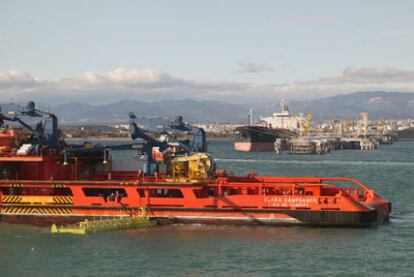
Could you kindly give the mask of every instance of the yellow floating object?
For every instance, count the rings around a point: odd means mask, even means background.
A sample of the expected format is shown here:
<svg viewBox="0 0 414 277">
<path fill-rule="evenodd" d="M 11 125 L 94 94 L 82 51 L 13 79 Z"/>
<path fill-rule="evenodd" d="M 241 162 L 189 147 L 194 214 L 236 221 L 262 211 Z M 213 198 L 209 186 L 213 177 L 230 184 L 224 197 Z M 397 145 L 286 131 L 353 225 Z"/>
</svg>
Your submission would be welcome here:
<svg viewBox="0 0 414 277">
<path fill-rule="evenodd" d="M 77 234 L 84 235 L 92 233 L 121 230 L 130 229 L 146 228 L 153 226 L 157 224 L 156 222 L 151 220 L 148 216 L 133 216 L 131 217 L 125 217 L 112 219 L 102 220 L 92 220 L 94 221 L 85 220 L 76 224 L 67 226 L 58 226 L 54 223 L 51 227 L 51 233 L 56 234 L 68 233 L 69 234 Z"/>
</svg>

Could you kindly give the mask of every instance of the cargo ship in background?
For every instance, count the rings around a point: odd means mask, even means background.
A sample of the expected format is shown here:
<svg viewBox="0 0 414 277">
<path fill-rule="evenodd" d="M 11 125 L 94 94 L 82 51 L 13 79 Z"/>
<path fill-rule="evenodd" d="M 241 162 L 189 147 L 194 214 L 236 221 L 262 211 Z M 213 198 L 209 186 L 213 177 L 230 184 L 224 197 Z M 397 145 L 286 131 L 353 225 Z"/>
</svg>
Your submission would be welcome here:
<svg viewBox="0 0 414 277">
<path fill-rule="evenodd" d="M 260 126 L 243 126 L 235 128 L 234 133 L 234 150 L 243 152 L 268 151 L 275 151 L 275 143 L 278 138 L 281 142 L 284 146 L 283 149 L 287 151 L 288 147 L 287 140 L 297 136 L 295 132 L 285 129 L 276 129 L 268 127 Z"/>
<path fill-rule="evenodd" d="M 391 203 L 379 196 L 374 190 L 355 180 L 347 178 L 313 177 L 266 177 L 251 173 L 244 176 L 236 176 L 222 169 L 217 169 L 213 157 L 208 154 L 204 130 L 185 123 L 180 116 L 169 125 L 178 132 L 184 132 L 195 135 L 192 140 L 178 140 L 170 133 L 162 133 L 159 138 L 151 136 L 136 125 L 136 115 L 130 114 L 131 139 L 141 139 L 133 148 L 137 151 L 137 158 L 128 161 L 112 159 L 111 153 L 117 150 L 118 146 L 86 145 L 69 145 L 61 138 L 55 114 L 39 111 L 31 101 L 26 108 L 9 117 L 0 113 L 0 221 L 31 224 L 74 223 L 85 219 L 123 217 L 134 216 L 144 208 L 153 221 L 161 224 L 180 223 L 278 225 L 335 226 L 359 227 L 375 225 L 387 220 L 391 211 Z M 40 120 L 34 128 L 23 120 L 24 116 Z M 17 122 L 21 127 L 7 127 L 5 121 Z"/>
<path fill-rule="evenodd" d="M 294 129 L 298 123 L 298 118 L 290 116 L 288 105 L 282 101 L 281 104 L 283 110 L 279 113 L 275 113 L 270 117 L 265 117 L 261 118 L 261 125 L 254 125 L 253 112 L 251 109 L 248 117 L 248 125 L 239 127 L 234 130 L 234 150 L 244 152 L 267 151 L 275 151 L 275 142 L 279 143 L 282 150 L 289 150 L 288 140 L 297 137 L 298 133 Z"/>
</svg>

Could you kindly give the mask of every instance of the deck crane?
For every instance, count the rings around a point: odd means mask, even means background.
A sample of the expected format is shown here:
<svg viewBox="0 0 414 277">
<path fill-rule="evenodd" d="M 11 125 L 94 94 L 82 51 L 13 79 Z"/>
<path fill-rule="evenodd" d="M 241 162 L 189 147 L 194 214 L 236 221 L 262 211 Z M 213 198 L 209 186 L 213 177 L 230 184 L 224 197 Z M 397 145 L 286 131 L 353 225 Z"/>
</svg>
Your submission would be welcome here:
<svg viewBox="0 0 414 277">
<path fill-rule="evenodd" d="M 60 140 L 60 132 L 58 128 L 58 120 L 55 114 L 47 112 L 37 109 L 34 102 L 30 101 L 21 111 L 17 113 L 13 112 L 11 116 L 6 116 L 0 112 L 0 127 L 4 127 L 4 121 L 17 122 L 23 127 L 29 131 L 31 135 L 29 139 L 28 138 L 28 143 L 32 145 L 34 150 L 36 154 L 40 154 L 40 150 L 42 146 L 53 147 L 57 147 L 61 146 L 62 142 Z M 21 119 L 22 116 L 25 116 L 33 118 L 41 118 L 41 120 L 33 127 Z"/>
<path fill-rule="evenodd" d="M 201 128 L 195 127 L 184 122 L 182 116 L 178 116 L 174 121 L 169 123 L 170 130 L 181 132 L 191 133 L 195 135 L 191 141 L 185 140 L 179 140 L 167 132 L 163 132 L 160 137 L 157 139 L 147 134 L 143 129 L 139 128 L 136 122 L 137 118 L 134 113 L 129 113 L 129 122 L 131 137 L 134 140 L 138 138 L 144 140 L 143 148 L 143 152 L 145 156 L 145 164 L 143 170 L 145 175 L 152 175 L 158 171 L 159 160 L 163 160 L 172 161 L 174 158 L 183 157 L 197 153 L 203 153 L 207 151 L 206 135 L 204 130 Z M 155 165 L 155 171 L 153 168 Z"/>
<path fill-rule="evenodd" d="M 183 121 L 183 117 L 181 116 L 177 116 L 173 122 L 169 125 L 172 129 L 183 132 L 193 133 L 194 135 L 193 139 L 189 145 L 191 151 L 196 152 L 207 152 L 206 134 L 203 128 L 196 127 L 189 124 Z"/>
</svg>

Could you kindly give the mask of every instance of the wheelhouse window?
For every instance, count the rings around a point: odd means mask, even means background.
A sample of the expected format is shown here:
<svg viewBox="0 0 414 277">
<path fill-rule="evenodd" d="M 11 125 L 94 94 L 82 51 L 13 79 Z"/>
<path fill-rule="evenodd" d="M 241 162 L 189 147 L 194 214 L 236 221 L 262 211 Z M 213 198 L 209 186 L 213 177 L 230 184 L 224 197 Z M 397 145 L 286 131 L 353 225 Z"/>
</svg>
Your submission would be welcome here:
<svg viewBox="0 0 414 277">
<path fill-rule="evenodd" d="M 257 187 L 250 187 L 248 188 L 247 189 L 247 195 L 258 195 L 259 193 L 259 188 Z"/>
<path fill-rule="evenodd" d="M 137 191 L 140 197 L 145 197 L 145 189 L 137 189 Z"/>
<path fill-rule="evenodd" d="M 242 189 L 240 188 L 224 187 L 222 189 L 222 194 L 223 196 L 238 195 L 242 195 L 243 193 Z"/>
<path fill-rule="evenodd" d="M 83 191 L 86 197 L 103 197 L 105 202 L 119 202 L 123 199 L 122 198 L 127 196 L 127 192 L 123 189 L 117 188 L 104 188 L 106 189 L 100 188 L 83 188 Z"/>
<path fill-rule="evenodd" d="M 204 187 L 206 188 L 194 189 L 193 192 L 196 198 L 203 198 L 216 197 L 218 193 L 217 192 L 217 188 L 215 187 Z"/>
<path fill-rule="evenodd" d="M 180 189 L 171 189 L 159 188 L 149 189 L 149 195 L 150 197 L 159 198 L 184 198 L 183 194 Z"/>
<path fill-rule="evenodd" d="M 126 198 L 127 194 L 125 190 L 126 189 L 118 188 L 84 188 L 82 189 L 86 197 L 87 196 L 95 196 L 99 197 L 100 196 L 105 196 L 103 197 L 109 196 L 113 194 L 115 195 L 119 195 Z"/>
</svg>

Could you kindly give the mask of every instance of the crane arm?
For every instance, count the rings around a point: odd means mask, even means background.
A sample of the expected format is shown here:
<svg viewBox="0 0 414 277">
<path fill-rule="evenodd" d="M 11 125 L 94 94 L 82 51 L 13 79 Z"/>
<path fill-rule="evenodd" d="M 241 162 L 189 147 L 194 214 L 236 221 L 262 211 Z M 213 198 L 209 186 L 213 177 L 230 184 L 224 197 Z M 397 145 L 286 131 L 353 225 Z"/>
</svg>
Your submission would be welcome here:
<svg viewBox="0 0 414 277">
<path fill-rule="evenodd" d="M 181 116 L 177 116 L 175 120 L 170 125 L 171 128 L 179 131 L 190 132 L 194 134 L 191 147 L 194 152 L 207 152 L 206 134 L 203 128 L 196 127 L 189 124 L 183 121 L 183 117 Z"/>
<path fill-rule="evenodd" d="M 34 132 L 34 129 L 29 125 L 23 121 L 18 117 L 15 116 L 11 117 L 6 116 L 0 112 L 0 121 L 4 121 L 17 122 L 19 123 L 25 128 L 32 132 Z"/>
<path fill-rule="evenodd" d="M 138 138 L 140 138 L 144 140 L 148 143 L 154 146 L 165 146 L 164 143 L 161 142 L 148 135 L 141 129 L 137 126 L 136 122 L 136 118 L 135 114 L 131 112 L 130 114 L 129 112 L 129 122 L 131 137 L 134 140 Z"/>
<path fill-rule="evenodd" d="M 33 133 L 34 132 L 36 131 L 29 125 L 23 121 L 19 118 L 17 117 L 13 117 L 11 121 L 18 122 L 24 127 L 29 130 L 29 131 Z"/>
</svg>

